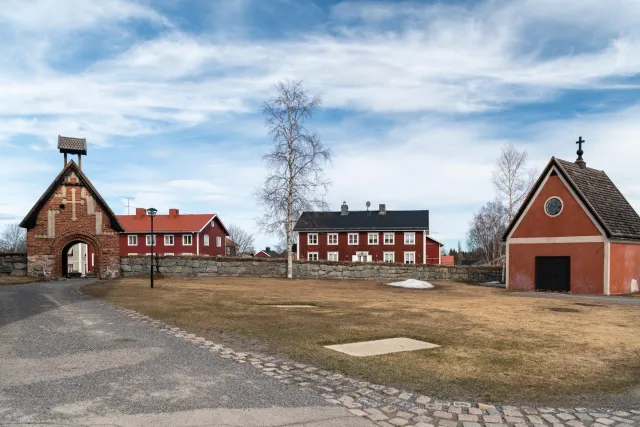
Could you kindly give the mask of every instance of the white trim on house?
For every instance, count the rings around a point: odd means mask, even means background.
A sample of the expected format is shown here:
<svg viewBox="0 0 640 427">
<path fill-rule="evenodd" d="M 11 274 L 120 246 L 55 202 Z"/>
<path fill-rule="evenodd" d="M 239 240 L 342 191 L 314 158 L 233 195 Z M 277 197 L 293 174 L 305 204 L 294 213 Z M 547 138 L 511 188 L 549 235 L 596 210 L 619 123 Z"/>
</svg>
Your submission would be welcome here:
<svg viewBox="0 0 640 427">
<path fill-rule="evenodd" d="M 513 238 L 509 239 L 509 244 L 542 244 L 565 243 L 596 243 L 605 242 L 609 239 L 603 236 L 564 236 L 560 237 L 543 237 L 521 238 Z"/>
<path fill-rule="evenodd" d="M 222 247 L 222 240 L 221 236 L 216 236 L 216 247 Z"/>
<path fill-rule="evenodd" d="M 307 260 L 310 261 L 317 261 L 319 260 L 319 256 L 318 252 L 308 252 L 307 255 Z M 313 260 L 309 258 L 313 255 L 315 256 L 315 259 Z"/>
<path fill-rule="evenodd" d="M 164 253 L 164 256 L 174 256 L 174 253 Z"/>
<path fill-rule="evenodd" d="M 327 252 L 327 261 L 335 261 L 335 262 L 339 261 L 339 252 L 333 251 L 329 252 Z M 330 256 L 333 255 L 335 256 L 335 259 L 330 259 Z"/>
<path fill-rule="evenodd" d="M 610 242 L 607 240 L 604 245 L 604 287 L 603 291 L 605 295 L 611 295 L 610 271 Z"/>
<path fill-rule="evenodd" d="M 318 233 L 308 233 L 307 236 L 307 244 L 315 246 L 318 245 L 319 237 Z M 315 243 L 311 242 L 311 237 L 314 236 L 315 238 Z"/>
<path fill-rule="evenodd" d="M 404 254 L 404 264 L 414 264 L 416 263 L 415 252 L 416 251 L 405 251 Z M 408 263 L 407 260 L 407 255 L 410 254 L 413 256 L 413 261 L 412 263 Z"/>
<path fill-rule="evenodd" d="M 259 250 L 261 251 L 256 252 L 256 254 L 254 254 L 254 256 L 255 258 L 258 254 L 263 253 L 268 257 L 272 257 L 264 250 Z"/>
<path fill-rule="evenodd" d="M 210 236 L 208 234 L 204 234 L 203 237 L 203 245 L 206 246 L 210 246 Z"/>
<path fill-rule="evenodd" d="M 217 216 L 217 214 L 214 214 L 211 218 L 211 219 L 207 221 L 203 227 L 199 230 L 198 229 L 198 233 L 202 232 L 212 221 L 214 221 Z M 222 225 L 222 221 L 220 221 L 221 223 Z M 226 230 L 226 227 L 222 227 L 225 228 Z"/>
<path fill-rule="evenodd" d="M 200 233 L 199 231 L 196 235 L 196 255 L 199 255 L 200 253 L 200 243 L 199 239 Z"/>
<path fill-rule="evenodd" d="M 175 236 L 172 234 L 165 234 L 164 237 L 164 245 L 167 246 L 174 246 L 175 240 Z M 171 243 L 169 243 L 167 242 L 168 238 L 171 238 Z"/>
<path fill-rule="evenodd" d="M 349 233 L 347 234 L 348 238 L 348 245 L 358 245 L 359 243 L 359 233 Z M 355 235 L 356 237 L 355 241 L 353 244 L 351 241 L 351 236 L 352 236 Z"/>
<path fill-rule="evenodd" d="M 136 256 L 139 254 L 137 253 L 129 253 L 128 256 Z"/>
<path fill-rule="evenodd" d="M 404 232 L 404 244 L 407 245 L 415 245 L 416 236 L 414 235 L 417 233 L 413 232 Z M 407 237 L 412 235 L 413 236 L 412 238 L 412 242 L 407 242 Z"/>
<path fill-rule="evenodd" d="M 186 233 L 182 235 L 182 245 L 185 246 L 192 246 L 193 242 L 193 236 L 190 234 L 189 234 Z M 190 240 L 189 244 L 188 242 L 187 244 L 186 241 L 185 241 L 188 236 Z"/>
<path fill-rule="evenodd" d="M 383 253 L 383 262 L 391 263 L 395 263 L 395 252 L 391 251 L 386 251 L 384 252 Z M 384 258 L 388 255 L 391 255 L 391 259 L 392 260 L 388 261 Z"/>
<path fill-rule="evenodd" d="M 427 238 L 441 245 L 442 246 L 446 246 L 443 242 L 437 239 L 432 237 L 432 236 L 428 234 L 428 230 L 424 232 L 427 233 Z"/>
<path fill-rule="evenodd" d="M 427 257 L 426 242 L 427 244 L 426 237 L 426 232 L 423 231 L 423 264 L 427 264 Z"/>
<path fill-rule="evenodd" d="M 395 245 L 395 232 L 383 232 L 383 245 Z M 392 239 L 390 240 L 393 240 L 389 243 L 386 242 L 386 237 L 387 235 L 391 235 Z"/>
<path fill-rule="evenodd" d="M 327 233 L 327 245 L 329 245 L 334 246 L 339 244 L 339 233 Z M 335 236 L 335 243 L 331 243 L 331 236 Z"/>
<path fill-rule="evenodd" d="M 300 240 L 299 233 L 297 237 L 296 247 L 297 255 L 296 259 L 299 260 L 300 260 Z"/>
<path fill-rule="evenodd" d="M 508 291 L 509 289 L 509 251 L 510 245 L 508 244 L 506 245 L 505 262 L 505 287 Z"/>
<path fill-rule="evenodd" d="M 378 245 L 379 243 L 379 232 L 368 232 L 367 237 L 367 241 L 368 245 Z M 375 237 L 375 242 L 373 243 L 371 242 L 371 238 L 374 237 Z"/>
<path fill-rule="evenodd" d="M 128 246 L 137 246 L 138 244 L 138 235 L 136 234 L 131 234 L 127 236 L 128 238 Z M 136 242 L 132 244 L 131 241 L 132 236 Z"/>
</svg>

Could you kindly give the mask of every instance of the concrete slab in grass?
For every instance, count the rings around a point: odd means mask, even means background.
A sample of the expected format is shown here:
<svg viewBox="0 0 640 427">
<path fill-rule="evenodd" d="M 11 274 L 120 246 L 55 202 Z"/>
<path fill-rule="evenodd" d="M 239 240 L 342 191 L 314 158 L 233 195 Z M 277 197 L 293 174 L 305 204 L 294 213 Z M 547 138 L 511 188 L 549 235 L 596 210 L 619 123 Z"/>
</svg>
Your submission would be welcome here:
<svg viewBox="0 0 640 427">
<path fill-rule="evenodd" d="M 401 338 L 394 338 L 371 341 L 359 342 L 346 344 L 325 346 L 327 348 L 353 356 L 359 357 L 372 356 L 400 352 L 436 348 L 441 346 L 438 345 L 413 339 L 400 337 Z"/>
<path fill-rule="evenodd" d="M 271 307 L 282 308 L 316 308 L 316 306 L 312 305 L 267 305 Z"/>
</svg>

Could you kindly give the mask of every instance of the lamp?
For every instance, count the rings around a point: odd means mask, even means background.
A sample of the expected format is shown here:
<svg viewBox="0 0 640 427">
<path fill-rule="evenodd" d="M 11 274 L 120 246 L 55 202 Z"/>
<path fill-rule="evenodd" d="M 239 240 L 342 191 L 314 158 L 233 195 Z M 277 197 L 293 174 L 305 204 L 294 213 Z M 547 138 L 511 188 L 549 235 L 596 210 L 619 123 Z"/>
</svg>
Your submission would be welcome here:
<svg viewBox="0 0 640 427">
<path fill-rule="evenodd" d="M 150 270 L 150 287 L 153 288 L 154 286 L 153 259 L 154 251 L 154 235 L 153 224 L 154 218 L 157 213 L 157 209 L 153 208 L 147 208 L 147 214 L 149 215 L 151 222 L 151 247 Z"/>
</svg>

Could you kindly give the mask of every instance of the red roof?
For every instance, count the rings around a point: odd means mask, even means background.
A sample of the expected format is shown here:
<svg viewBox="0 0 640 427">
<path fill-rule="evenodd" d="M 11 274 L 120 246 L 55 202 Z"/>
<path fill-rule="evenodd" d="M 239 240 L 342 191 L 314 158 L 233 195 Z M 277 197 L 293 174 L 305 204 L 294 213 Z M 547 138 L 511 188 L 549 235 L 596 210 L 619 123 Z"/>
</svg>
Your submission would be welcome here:
<svg viewBox="0 0 640 427">
<path fill-rule="evenodd" d="M 211 221 L 218 216 L 215 214 L 181 214 L 175 213 L 173 214 L 156 215 L 154 219 L 154 232 L 162 233 L 175 232 L 199 232 Z M 136 215 L 118 215 L 117 218 L 124 228 L 126 233 L 146 233 L 150 231 L 150 217 L 138 211 Z M 226 230 L 226 227 L 222 226 Z"/>
</svg>

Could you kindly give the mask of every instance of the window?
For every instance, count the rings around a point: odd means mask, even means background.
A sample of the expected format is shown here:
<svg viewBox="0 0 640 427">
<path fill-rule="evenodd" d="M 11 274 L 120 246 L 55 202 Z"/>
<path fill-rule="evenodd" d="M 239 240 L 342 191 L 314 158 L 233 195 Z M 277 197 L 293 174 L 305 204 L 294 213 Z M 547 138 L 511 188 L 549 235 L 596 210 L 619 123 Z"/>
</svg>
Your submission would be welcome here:
<svg viewBox="0 0 640 427">
<path fill-rule="evenodd" d="M 351 245 L 357 245 L 358 243 L 358 234 L 356 233 L 349 233 L 348 236 L 348 244 Z"/>
<path fill-rule="evenodd" d="M 395 261 L 395 253 L 393 252 L 384 252 L 383 255 L 383 261 L 387 263 L 394 263 Z"/>
<path fill-rule="evenodd" d="M 368 233 L 368 243 L 371 245 L 375 244 L 376 245 L 378 244 L 379 234 L 380 233 Z"/>
<path fill-rule="evenodd" d="M 150 235 L 146 235 L 146 244 L 147 246 L 151 246 L 152 242 L 152 236 Z M 157 235 L 154 234 L 153 237 L 153 245 L 156 245 Z"/>
<path fill-rule="evenodd" d="M 165 235 L 164 238 L 164 242 L 165 246 L 173 246 L 174 244 L 174 235 Z"/>
<path fill-rule="evenodd" d="M 180 255 L 187 256 L 191 256 L 194 254 L 190 253 L 183 253 Z"/>
<path fill-rule="evenodd" d="M 545 212 L 548 216 L 553 217 L 558 216 L 562 212 L 563 208 L 563 201 L 559 198 L 554 196 L 548 199 L 545 203 Z"/>
<path fill-rule="evenodd" d="M 210 224 L 213 229 L 215 226 L 215 220 L 212 220 Z"/>
<path fill-rule="evenodd" d="M 318 261 L 318 252 L 309 252 L 308 255 L 308 260 L 311 261 Z"/>
<path fill-rule="evenodd" d="M 336 233 L 332 233 L 328 234 L 328 245 L 338 245 L 338 234 Z"/>
<path fill-rule="evenodd" d="M 384 244 L 387 245 L 393 245 L 394 243 L 394 233 L 384 233 Z"/>
<path fill-rule="evenodd" d="M 404 233 L 404 243 L 412 245 L 415 244 L 415 233 Z"/>
<path fill-rule="evenodd" d="M 308 236 L 308 244 L 311 245 L 317 245 L 318 243 L 318 234 L 316 233 L 309 233 Z"/>
<path fill-rule="evenodd" d="M 204 246 L 209 246 L 210 240 L 209 236 L 208 235 L 204 235 Z"/>
<path fill-rule="evenodd" d="M 415 252 L 404 252 L 404 263 L 407 264 L 415 264 Z"/>
<path fill-rule="evenodd" d="M 330 261 L 338 261 L 339 259 L 339 253 L 337 252 L 328 252 L 327 255 L 327 260 Z"/>
<path fill-rule="evenodd" d="M 222 245 L 222 238 L 219 236 L 217 236 L 216 239 L 216 245 L 217 247 L 221 247 Z"/>
<path fill-rule="evenodd" d="M 182 236 L 182 239 L 183 245 L 192 245 L 192 235 L 188 234 L 186 234 Z"/>
<path fill-rule="evenodd" d="M 138 242 L 138 236 L 136 235 L 129 235 L 128 238 L 128 245 L 131 246 L 137 246 Z"/>
<path fill-rule="evenodd" d="M 164 256 L 174 256 L 174 253 L 164 253 Z"/>
<path fill-rule="evenodd" d="M 369 252 L 357 252 L 355 256 L 355 257 L 354 261 L 361 262 L 368 262 L 370 257 L 368 253 Z"/>
</svg>

